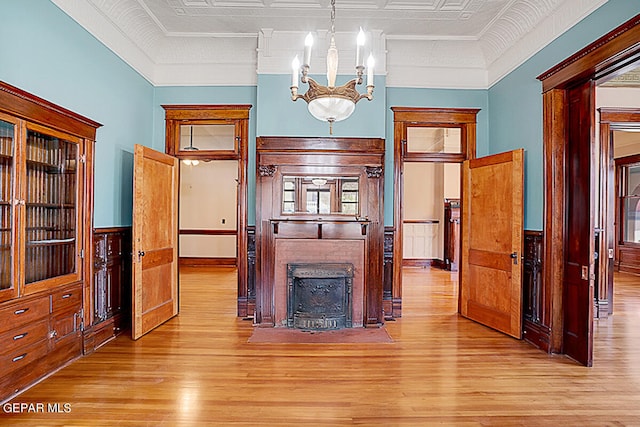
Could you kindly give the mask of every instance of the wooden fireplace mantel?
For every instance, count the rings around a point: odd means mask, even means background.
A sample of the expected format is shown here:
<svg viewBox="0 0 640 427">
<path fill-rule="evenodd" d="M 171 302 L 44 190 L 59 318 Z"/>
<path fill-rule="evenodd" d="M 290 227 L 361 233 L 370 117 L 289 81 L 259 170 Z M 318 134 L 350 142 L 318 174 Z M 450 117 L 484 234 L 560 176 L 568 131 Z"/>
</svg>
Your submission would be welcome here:
<svg viewBox="0 0 640 427">
<path fill-rule="evenodd" d="M 287 276 L 286 268 L 288 264 L 313 262 L 324 263 L 348 262 L 354 265 L 353 294 L 353 326 L 381 326 L 384 318 L 382 306 L 383 254 L 383 190 L 384 140 L 376 138 L 319 138 L 261 137 L 257 139 L 256 234 L 256 311 L 255 322 L 261 327 L 286 326 Z M 331 191 L 331 212 L 311 213 L 301 208 L 303 192 L 285 196 L 285 181 L 289 180 L 290 189 L 294 180 L 299 188 L 305 182 L 318 177 L 338 182 L 338 178 L 357 183 L 357 212 L 341 213 L 338 209 L 347 209 L 333 199 L 340 184 L 326 185 L 325 192 Z M 307 192 L 314 192 L 314 187 L 309 183 Z M 286 207 L 293 206 L 292 198 L 296 200 L 296 209 Z M 351 201 L 355 191 L 351 190 Z"/>
</svg>

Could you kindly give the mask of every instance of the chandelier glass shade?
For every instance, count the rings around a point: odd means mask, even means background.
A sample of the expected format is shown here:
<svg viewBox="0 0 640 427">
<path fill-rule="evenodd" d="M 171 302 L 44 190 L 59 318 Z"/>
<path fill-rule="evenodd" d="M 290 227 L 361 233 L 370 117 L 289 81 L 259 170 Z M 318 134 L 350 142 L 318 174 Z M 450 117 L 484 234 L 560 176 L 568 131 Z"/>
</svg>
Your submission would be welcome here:
<svg viewBox="0 0 640 427">
<path fill-rule="evenodd" d="M 338 64 L 338 53 L 335 43 L 335 0 L 331 0 L 331 33 L 330 44 L 327 54 L 327 86 L 323 86 L 307 75 L 310 69 L 311 51 L 313 44 L 313 37 L 310 32 L 305 39 L 304 62 L 302 66 L 297 56 L 292 61 L 292 73 L 291 92 L 293 101 L 304 99 L 308 105 L 308 109 L 312 116 L 319 120 L 328 122 L 332 133 L 333 123 L 347 119 L 354 111 L 357 102 L 362 99 L 373 100 L 373 72 L 374 60 L 371 54 L 367 61 L 367 93 L 359 93 L 355 86 L 363 84 L 363 76 L 365 69 L 363 55 L 363 50 L 365 42 L 365 36 L 361 27 L 357 38 L 356 61 L 356 77 L 342 86 L 335 87 Z M 308 84 L 308 91 L 303 94 L 298 94 L 298 81 L 300 75 L 300 82 Z"/>
</svg>

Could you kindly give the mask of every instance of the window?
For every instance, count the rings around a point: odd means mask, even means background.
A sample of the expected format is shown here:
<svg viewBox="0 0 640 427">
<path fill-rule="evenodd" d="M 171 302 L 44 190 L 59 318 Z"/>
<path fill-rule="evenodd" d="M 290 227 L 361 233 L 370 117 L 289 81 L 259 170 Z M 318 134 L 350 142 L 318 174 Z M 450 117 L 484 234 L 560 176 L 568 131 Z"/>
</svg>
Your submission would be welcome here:
<svg viewBox="0 0 640 427">
<path fill-rule="evenodd" d="M 633 243 L 640 244 L 640 162 L 634 163 L 624 164 L 619 167 L 619 204 L 620 214 L 620 238 L 622 243 Z"/>
</svg>

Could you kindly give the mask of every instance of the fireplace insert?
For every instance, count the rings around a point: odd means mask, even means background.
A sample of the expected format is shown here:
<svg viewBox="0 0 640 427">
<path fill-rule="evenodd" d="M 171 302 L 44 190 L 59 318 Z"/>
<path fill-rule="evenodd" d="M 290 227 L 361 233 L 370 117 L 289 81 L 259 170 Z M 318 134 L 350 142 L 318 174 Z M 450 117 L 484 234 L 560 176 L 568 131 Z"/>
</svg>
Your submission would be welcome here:
<svg viewBox="0 0 640 427">
<path fill-rule="evenodd" d="M 353 263 L 296 263 L 287 265 L 287 302 L 287 327 L 292 328 L 315 330 L 322 330 L 348 328 L 352 327 L 352 309 Z"/>
</svg>

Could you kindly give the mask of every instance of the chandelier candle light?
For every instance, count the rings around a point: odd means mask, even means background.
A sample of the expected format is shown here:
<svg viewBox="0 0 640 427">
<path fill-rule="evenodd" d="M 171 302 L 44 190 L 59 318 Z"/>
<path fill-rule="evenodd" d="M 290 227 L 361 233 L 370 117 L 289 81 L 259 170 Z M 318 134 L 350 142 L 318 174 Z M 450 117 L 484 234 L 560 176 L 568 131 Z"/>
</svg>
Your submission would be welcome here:
<svg viewBox="0 0 640 427">
<path fill-rule="evenodd" d="M 301 66 L 297 55 L 292 62 L 292 79 L 291 88 L 292 100 L 296 101 L 301 98 L 307 102 L 309 112 L 317 119 L 328 122 L 330 126 L 330 134 L 333 134 L 333 123 L 344 120 L 352 114 L 358 101 L 366 97 L 370 102 L 373 98 L 373 73 L 374 59 L 371 53 L 367 61 L 367 93 L 362 94 L 357 91 L 356 86 L 362 84 L 365 67 L 362 51 L 365 43 L 365 35 L 361 27 L 357 37 L 356 62 L 356 77 L 342 86 L 335 87 L 338 65 L 338 53 L 335 43 L 335 0 L 331 0 L 331 34 L 330 45 L 327 55 L 327 86 L 320 85 L 308 75 L 310 66 L 311 52 L 313 44 L 313 37 L 310 32 L 305 39 L 304 62 Z M 309 85 L 307 92 L 302 95 L 298 94 L 298 78 L 300 73 L 301 75 L 300 81 Z"/>
</svg>

